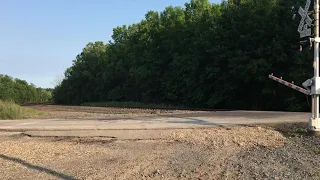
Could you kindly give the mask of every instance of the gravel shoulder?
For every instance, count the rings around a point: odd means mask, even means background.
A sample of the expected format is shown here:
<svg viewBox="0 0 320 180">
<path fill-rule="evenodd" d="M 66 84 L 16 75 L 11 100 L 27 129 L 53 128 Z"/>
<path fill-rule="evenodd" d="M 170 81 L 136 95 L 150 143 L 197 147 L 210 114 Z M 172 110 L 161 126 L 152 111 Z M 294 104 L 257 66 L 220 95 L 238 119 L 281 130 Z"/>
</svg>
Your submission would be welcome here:
<svg viewBox="0 0 320 180">
<path fill-rule="evenodd" d="M 320 179 L 320 137 L 307 137 L 303 132 L 304 124 L 282 125 L 243 127 L 218 127 L 202 129 L 184 129 L 167 131 L 163 130 L 164 138 L 156 138 L 147 140 L 93 137 L 89 138 L 75 137 L 52 137 L 48 138 L 23 136 L 16 133 L 0 132 L 0 179 L 24 179 L 28 180 L 47 179 L 177 179 Z"/>
</svg>

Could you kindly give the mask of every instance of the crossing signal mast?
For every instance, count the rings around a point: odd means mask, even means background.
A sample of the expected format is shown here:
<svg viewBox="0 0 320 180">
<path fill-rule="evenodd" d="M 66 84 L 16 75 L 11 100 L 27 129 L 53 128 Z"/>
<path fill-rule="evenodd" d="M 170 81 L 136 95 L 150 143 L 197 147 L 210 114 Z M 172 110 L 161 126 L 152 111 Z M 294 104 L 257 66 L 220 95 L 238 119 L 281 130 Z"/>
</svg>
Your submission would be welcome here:
<svg viewBox="0 0 320 180">
<path fill-rule="evenodd" d="M 311 0 L 307 0 L 304 8 L 300 7 L 298 12 L 301 17 L 301 20 L 297 30 L 300 34 L 300 38 L 308 38 L 305 40 L 300 42 L 300 51 L 302 51 L 303 47 L 310 46 L 311 49 L 313 42 L 314 50 L 314 60 L 313 64 L 314 70 L 314 77 L 303 82 L 302 85 L 304 88 L 294 85 L 294 82 L 290 83 L 286 81 L 282 80 L 282 77 L 278 78 L 271 74 L 270 73 L 269 78 L 283 84 L 296 90 L 312 97 L 312 101 L 311 116 L 309 120 L 309 130 L 313 132 L 320 133 L 320 128 L 319 105 L 320 86 L 319 67 L 319 44 L 320 40 L 319 35 L 319 0 L 314 0 L 314 10 L 310 13 L 309 11 Z M 311 26 L 314 26 L 314 36 L 315 37 L 311 38 Z M 314 20 L 314 24 L 312 24 L 312 20 L 309 15 L 313 14 Z M 294 15 L 293 18 L 294 19 L 296 15 Z"/>
</svg>

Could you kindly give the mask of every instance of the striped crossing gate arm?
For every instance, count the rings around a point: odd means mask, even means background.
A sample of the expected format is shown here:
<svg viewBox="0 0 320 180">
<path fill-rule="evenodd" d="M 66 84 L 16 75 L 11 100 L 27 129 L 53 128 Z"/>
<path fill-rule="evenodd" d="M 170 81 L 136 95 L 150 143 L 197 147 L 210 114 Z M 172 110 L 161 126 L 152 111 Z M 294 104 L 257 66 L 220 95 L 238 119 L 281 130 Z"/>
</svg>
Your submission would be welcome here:
<svg viewBox="0 0 320 180">
<path fill-rule="evenodd" d="M 275 77 L 272 73 L 271 75 L 270 73 L 269 78 L 278 82 L 295 90 L 305 94 L 308 95 L 310 95 L 311 92 L 308 90 L 301 87 L 295 85 L 293 82 L 291 83 L 281 79 L 283 78 L 281 77 L 279 78 Z"/>
</svg>

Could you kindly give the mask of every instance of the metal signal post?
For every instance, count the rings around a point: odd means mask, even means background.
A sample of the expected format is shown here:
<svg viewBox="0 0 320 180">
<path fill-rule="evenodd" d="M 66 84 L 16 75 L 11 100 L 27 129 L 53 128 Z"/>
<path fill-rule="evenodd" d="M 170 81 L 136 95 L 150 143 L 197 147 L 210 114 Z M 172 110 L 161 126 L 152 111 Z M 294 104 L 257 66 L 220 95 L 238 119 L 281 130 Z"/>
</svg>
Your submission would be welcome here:
<svg viewBox="0 0 320 180">
<path fill-rule="evenodd" d="M 319 66 L 319 44 L 320 40 L 319 35 L 319 0 L 314 0 L 314 12 L 313 10 L 314 18 L 314 38 L 311 38 L 311 32 L 312 20 L 309 16 L 309 8 L 312 0 L 307 0 L 304 8 L 300 7 L 298 12 L 301 17 L 300 23 L 298 27 L 298 31 L 300 34 L 300 38 L 309 37 L 309 40 L 303 42 L 303 44 L 309 43 L 313 42 L 314 46 L 314 59 L 313 63 L 314 73 L 314 78 L 308 79 L 302 84 L 305 89 L 294 85 L 293 83 L 289 83 L 284 81 L 280 78 L 273 76 L 273 74 L 269 75 L 269 78 L 294 89 L 304 94 L 311 95 L 312 101 L 311 116 L 309 120 L 309 130 L 318 134 L 320 134 L 320 119 L 319 110 L 320 106 L 319 105 L 320 87 Z M 300 46 L 300 51 L 302 51 L 302 46 Z M 294 15 L 293 18 L 294 19 L 296 15 Z"/>
<path fill-rule="evenodd" d="M 313 83 L 311 87 L 312 103 L 312 113 L 311 117 L 309 121 L 309 127 L 311 131 L 319 131 L 320 133 L 320 125 L 319 108 L 319 104 L 320 86 L 319 67 L 319 43 L 320 39 L 319 38 L 319 0 L 315 0 L 314 7 L 314 57 L 314 64 L 313 62 L 314 70 L 314 78 Z"/>
</svg>

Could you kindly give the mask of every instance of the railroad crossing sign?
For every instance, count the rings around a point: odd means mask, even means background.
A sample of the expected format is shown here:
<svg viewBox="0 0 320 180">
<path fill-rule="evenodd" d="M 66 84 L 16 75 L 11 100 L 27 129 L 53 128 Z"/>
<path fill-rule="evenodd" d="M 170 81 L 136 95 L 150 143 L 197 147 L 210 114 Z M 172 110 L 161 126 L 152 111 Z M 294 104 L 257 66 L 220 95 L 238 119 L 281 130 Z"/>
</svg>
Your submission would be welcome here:
<svg viewBox="0 0 320 180">
<path fill-rule="evenodd" d="M 314 72 L 314 77 L 303 82 L 302 85 L 304 88 L 294 85 L 294 82 L 290 83 L 272 75 L 274 74 L 269 75 L 269 78 L 287 86 L 312 97 L 311 115 L 309 119 L 309 130 L 318 134 L 320 134 L 320 69 L 319 64 L 320 66 L 319 47 L 320 40 L 319 33 L 320 30 L 319 25 L 319 16 L 320 0 L 314 0 L 314 11 L 310 13 L 314 15 L 314 26 L 312 23 L 313 20 L 309 17 L 308 12 L 310 6 L 311 0 L 307 0 L 306 4 L 304 8 L 300 7 L 298 12 L 302 19 L 301 20 L 298 29 L 299 34 L 300 32 L 300 39 L 307 36 L 311 36 L 311 26 L 315 27 L 314 28 L 314 37 L 312 38 L 309 37 L 307 41 L 299 42 L 305 44 L 307 43 L 310 44 L 314 43 L 314 60 L 313 64 Z M 293 15 L 293 20 L 295 17 Z"/>
<path fill-rule="evenodd" d="M 301 38 L 312 35 L 311 34 L 311 28 L 309 28 L 312 24 L 312 20 L 309 16 L 308 13 L 309 7 L 310 9 L 311 0 L 307 0 L 304 10 L 302 7 L 300 7 L 298 12 L 301 17 L 301 20 L 297 31 L 300 33 L 300 38 Z"/>
</svg>

